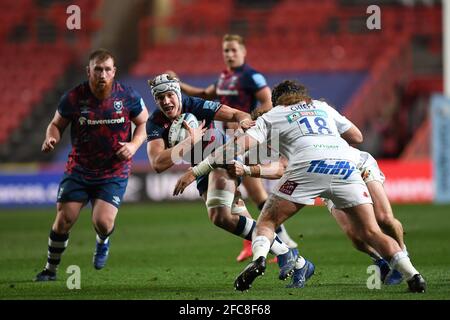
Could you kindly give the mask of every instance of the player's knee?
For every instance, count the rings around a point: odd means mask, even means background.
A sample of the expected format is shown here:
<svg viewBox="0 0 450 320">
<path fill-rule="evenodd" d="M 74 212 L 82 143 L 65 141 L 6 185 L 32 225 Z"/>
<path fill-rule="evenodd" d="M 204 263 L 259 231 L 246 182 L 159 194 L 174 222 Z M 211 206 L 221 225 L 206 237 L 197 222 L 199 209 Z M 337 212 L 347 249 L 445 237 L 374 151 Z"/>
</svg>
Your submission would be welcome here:
<svg viewBox="0 0 450 320">
<path fill-rule="evenodd" d="M 65 234 L 69 232 L 75 221 L 75 219 L 74 219 L 69 216 L 63 214 L 59 214 L 56 219 L 54 223 L 52 228 L 56 233 L 61 234 Z"/>
<path fill-rule="evenodd" d="M 109 233 L 110 233 L 114 226 L 114 221 L 113 219 L 103 218 L 101 219 L 100 219 L 93 221 L 94 227 L 99 234 L 105 235 Z"/>
<path fill-rule="evenodd" d="M 226 224 L 226 219 L 225 215 L 221 214 L 220 210 L 217 208 L 216 208 L 208 211 L 210 220 L 213 224 L 219 227 L 224 228 Z"/>
<path fill-rule="evenodd" d="M 377 236 L 381 233 L 381 230 L 374 228 L 369 227 L 362 231 L 358 236 L 361 240 L 362 241 L 368 243 Z"/>
<path fill-rule="evenodd" d="M 377 217 L 377 222 L 380 226 L 382 229 L 389 228 L 395 225 L 395 220 L 393 216 L 387 213 L 383 213 Z"/>
<path fill-rule="evenodd" d="M 214 181 L 214 185 L 215 189 L 220 190 L 225 190 L 227 186 L 227 184 L 229 180 L 225 177 L 221 176 L 222 177 L 217 177 Z"/>
</svg>

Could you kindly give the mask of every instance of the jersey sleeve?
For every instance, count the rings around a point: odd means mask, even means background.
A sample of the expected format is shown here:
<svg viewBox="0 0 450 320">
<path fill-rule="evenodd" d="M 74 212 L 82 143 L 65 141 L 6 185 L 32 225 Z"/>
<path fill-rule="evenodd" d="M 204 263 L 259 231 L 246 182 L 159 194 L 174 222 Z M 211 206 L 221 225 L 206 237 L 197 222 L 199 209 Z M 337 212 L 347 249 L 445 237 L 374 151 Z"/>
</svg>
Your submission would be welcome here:
<svg viewBox="0 0 450 320">
<path fill-rule="evenodd" d="M 147 121 L 146 125 L 147 141 L 147 142 L 161 138 L 162 140 L 163 138 L 163 136 L 164 128 L 153 121 L 153 117 L 152 117 Z"/>
<path fill-rule="evenodd" d="M 60 115 L 65 118 L 70 119 L 71 119 L 74 112 L 74 109 L 69 99 L 69 93 L 65 93 L 61 98 L 58 105 L 57 109 Z"/>
<path fill-rule="evenodd" d="M 144 100 L 138 92 L 132 89 L 130 89 L 130 103 L 129 107 L 130 117 L 132 119 L 138 116 L 146 107 Z"/>
<path fill-rule="evenodd" d="M 246 134 L 258 141 L 260 143 L 262 143 L 267 140 L 269 129 L 269 125 L 265 120 L 263 116 L 257 119 L 254 127 L 252 127 L 246 131 Z"/>
<path fill-rule="evenodd" d="M 350 120 L 348 120 L 345 116 L 341 115 L 338 111 L 328 105 L 327 106 L 327 107 L 333 118 L 336 124 L 339 134 L 341 134 L 350 129 L 353 125 Z"/>
<path fill-rule="evenodd" d="M 206 122 L 214 120 L 215 115 L 222 105 L 218 102 L 212 101 L 194 97 L 184 96 L 183 105 L 190 106 L 186 109 L 191 111 L 199 120 L 205 120 Z"/>
<path fill-rule="evenodd" d="M 244 81 L 245 81 L 245 86 L 249 88 L 252 92 L 256 92 L 263 88 L 267 86 L 267 82 L 265 78 L 261 73 L 253 71 L 247 74 Z"/>
</svg>

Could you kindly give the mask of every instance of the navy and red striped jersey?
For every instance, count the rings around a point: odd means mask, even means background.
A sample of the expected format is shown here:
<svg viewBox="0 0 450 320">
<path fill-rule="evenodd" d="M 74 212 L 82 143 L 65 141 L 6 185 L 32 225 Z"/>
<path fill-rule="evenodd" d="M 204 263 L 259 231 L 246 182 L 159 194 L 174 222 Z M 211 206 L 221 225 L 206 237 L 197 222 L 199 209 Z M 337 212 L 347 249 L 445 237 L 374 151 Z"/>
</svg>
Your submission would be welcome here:
<svg viewBox="0 0 450 320">
<path fill-rule="evenodd" d="M 60 115 L 71 121 L 71 138 L 72 148 L 66 166 L 66 173 L 79 175 L 87 179 L 104 179 L 116 177 L 126 178 L 130 175 L 131 160 L 121 160 L 115 154 L 121 147 L 120 142 L 130 142 L 132 137 L 131 119 L 137 117 L 146 107 L 139 93 L 127 86 L 115 81 L 109 98 L 100 100 L 94 96 L 87 81 L 67 92 L 62 96 L 58 108 Z"/>
<path fill-rule="evenodd" d="M 205 128 L 208 128 L 207 133 L 204 135 L 202 145 L 202 151 L 206 150 L 200 160 L 207 156 L 219 145 L 223 144 L 224 140 L 223 134 L 215 128 L 214 119 L 216 112 L 220 109 L 221 105 L 220 103 L 189 96 L 182 95 L 182 109 L 181 113 L 190 113 L 196 116 L 197 120 L 200 122 L 205 120 Z M 152 113 L 148 120 L 146 125 L 147 141 L 151 141 L 157 139 L 162 138 L 167 149 L 169 145 L 168 138 L 169 131 L 172 121 L 165 116 L 163 112 L 158 109 Z M 191 159 L 191 163 L 194 164 L 198 161 Z"/>
<path fill-rule="evenodd" d="M 257 106 L 258 101 L 255 96 L 256 92 L 267 86 L 267 82 L 263 75 L 246 64 L 245 64 L 240 67 L 233 70 L 224 70 L 215 85 L 216 94 L 219 98 L 221 103 L 250 114 Z"/>
</svg>

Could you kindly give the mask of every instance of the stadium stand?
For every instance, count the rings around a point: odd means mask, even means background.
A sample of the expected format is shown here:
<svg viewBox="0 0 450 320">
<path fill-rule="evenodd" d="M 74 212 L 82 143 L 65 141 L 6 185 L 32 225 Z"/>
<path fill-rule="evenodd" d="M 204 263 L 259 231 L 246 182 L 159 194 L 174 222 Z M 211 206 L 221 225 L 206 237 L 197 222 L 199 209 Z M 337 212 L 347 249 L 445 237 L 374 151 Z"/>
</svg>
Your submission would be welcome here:
<svg viewBox="0 0 450 320">
<path fill-rule="evenodd" d="M 30 150 L 35 150 L 31 153 L 35 156 L 34 160 L 39 160 L 39 148 L 23 147 L 23 141 L 33 141 L 32 145 L 39 144 L 42 137 L 34 134 L 44 117 L 47 122 L 53 111 L 59 97 L 51 99 L 49 95 L 62 94 L 56 89 L 62 84 L 66 82 L 67 73 L 74 75 L 71 65 L 76 62 L 80 55 L 90 48 L 90 36 L 99 26 L 98 21 L 87 15 L 83 21 L 84 33 L 68 33 L 66 23 L 68 15 L 65 11 L 70 1 L 46 1 L 17 0 L 13 1 L 1 1 L 0 6 L 3 20 L 0 29 L 0 66 L 4 80 L 0 84 L 2 95 L 0 99 L 0 157 L 4 163 L 9 159 L 16 161 L 31 161 Z M 76 3 L 87 12 L 94 12 L 101 1 L 93 1 L 81 0 Z M 52 102 L 51 109 L 46 109 L 44 102 Z"/>
<path fill-rule="evenodd" d="M 416 102 L 429 96 L 432 91 L 441 88 L 442 52 L 441 4 L 423 5 L 420 1 L 415 5 L 407 6 L 402 1 L 390 0 L 376 1 L 382 8 L 382 29 L 369 32 L 366 26 L 368 0 L 265 0 L 257 1 L 225 0 L 219 7 L 213 2 L 205 0 L 174 0 L 163 3 L 171 9 L 161 15 L 155 8 L 156 1 L 140 0 L 147 9 L 140 13 L 137 30 L 138 45 L 132 48 L 118 46 L 117 56 L 134 57 L 128 75 L 120 75 L 135 84 L 145 78 L 169 69 L 175 70 L 183 77 L 192 77 L 206 82 L 212 80 L 223 67 L 221 52 L 221 38 L 224 33 L 240 33 L 246 38 L 251 65 L 265 73 L 271 85 L 280 79 L 293 76 L 312 84 L 312 93 L 330 100 L 364 130 L 368 137 L 373 137 L 375 141 L 368 141 L 367 148 L 376 156 L 399 156 L 410 140 L 426 118 L 423 113 L 409 111 L 427 107 L 427 103 Z M 83 17 L 83 33 L 67 32 L 65 11 L 70 2 L 65 0 L 17 0 L 0 2 L 0 10 L 5 13 L 0 28 L 0 64 L 5 79 L 0 85 L 3 95 L 0 99 L 2 111 L 0 118 L 0 156 L 3 161 L 10 150 L 17 148 L 23 139 L 31 139 L 31 123 L 39 120 L 39 114 L 48 121 L 55 104 L 54 98 L 49 106 L 43 100 L 51 101 L 49 94 L 60 95 L 54 91 L 57 83 L 60 87 L 74 79 L 74 67 L 91 48 L 95 34 L 106 22 L 99 20 L 95 10 L 106 13 L 102 0 L 80 0 L 75 3 L 90 14 Z M 389 137 L 393 135 L 391 127 L 400 127 L 397 123 L 408 124 L 407 129 L 394 133 L 402 137 L 393 142 Z M 330 89 L 329 80 L 334 78 L 339 80 L 339 85 Z M 438 85 L 431 86 L 419 79 L 433 79 Z M 29 162 L 29 154 L 19 158 Z M 147 104 L 152 105 L 142 88 Z M 411 89 L 420 86 L 420 94 Z"/>
</svg>

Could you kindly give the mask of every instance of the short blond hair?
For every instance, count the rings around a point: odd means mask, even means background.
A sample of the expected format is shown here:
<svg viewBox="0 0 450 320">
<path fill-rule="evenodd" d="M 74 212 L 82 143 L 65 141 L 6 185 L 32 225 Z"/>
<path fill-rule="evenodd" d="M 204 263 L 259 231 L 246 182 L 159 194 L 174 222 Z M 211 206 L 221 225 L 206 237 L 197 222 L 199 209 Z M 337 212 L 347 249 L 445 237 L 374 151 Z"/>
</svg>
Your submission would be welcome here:
<svg viewBox="0 0 450 320">
<path fill-rule="evenodd" d="M 228 42 L 235 41 L 239 43 L 241 45 L 245 47 L 245 45 L 243 37 L 237 34 L 225 34 L 223 37 L 222 42 Z"/>
</svg>

